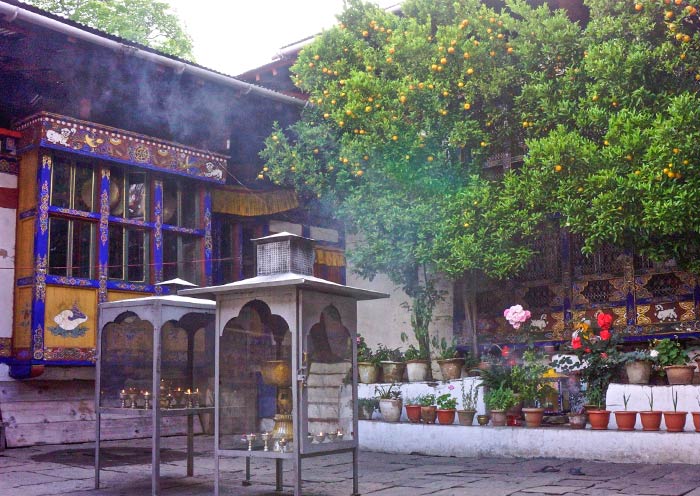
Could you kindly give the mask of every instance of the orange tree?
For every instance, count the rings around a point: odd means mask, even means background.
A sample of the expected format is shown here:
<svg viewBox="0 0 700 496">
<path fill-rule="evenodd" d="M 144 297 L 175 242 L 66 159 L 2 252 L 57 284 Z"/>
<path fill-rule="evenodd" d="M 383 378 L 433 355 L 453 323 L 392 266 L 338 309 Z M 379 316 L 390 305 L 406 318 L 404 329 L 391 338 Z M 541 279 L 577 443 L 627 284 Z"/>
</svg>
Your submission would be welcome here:
<svg viewBox="0 0 700 496">
<path fill-rule="evenodd" d="M 586 27 L 570 20 L 564 11 L 552 11 L 545 5 L 535 9 L 523 1 L 508 1 L 496 10 L 476 0 L 406 0 L 398 16 L 357 0 L 351 0 L 338 23 L 302 51 L 293 69 L 295 83 L 309 95 L 311 105 L 290 129 L 275 129 L 262 153 L 267 165 L 260 176 L 288 185 L 345 221 L 349 230 L 362 234 L 352 256 L 361 275 L 385 272 L 417 302 L 437 299 L 426 268 L 434 267 L 456 277 L 474 268 L 502 278 L 521 269 L 534 253 L 527 242 L 539 235 L 543 222 L 554 217 L 565 227 L 584 236 L 587 251 L 605 241 L 629 246 L 654 258 L 682 257 L 682 248 L 696 243 L 699 217 L 696 212 L 699 110 L 696 94 L 700 78 L 696 7 L 679 0 L 650 1 L 587 0 L 591 18 Z M 487 177 L 483 167 L 489 157 L 499 153 L 525 154 L 524 165 L 498 178 Z"/>
</svg>

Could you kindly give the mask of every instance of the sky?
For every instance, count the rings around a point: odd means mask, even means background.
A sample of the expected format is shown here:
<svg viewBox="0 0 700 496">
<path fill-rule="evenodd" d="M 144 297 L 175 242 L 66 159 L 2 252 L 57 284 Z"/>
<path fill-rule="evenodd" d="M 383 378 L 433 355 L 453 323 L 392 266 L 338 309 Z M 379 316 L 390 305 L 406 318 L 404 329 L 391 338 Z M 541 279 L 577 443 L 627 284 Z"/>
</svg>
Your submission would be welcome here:
<svg viewBox="0 0 700 496">
<path fill-rule="evenodd" d="M 336 23 L 336 15 L 343 10 L 343 0 L 166 0 L 182 20 L 194 43 L 194 55 L 198 64 L 231 75 L 236 75 L 270 62 L 282 46 L 288 45 L 318 33 Z M 399 0 L 374 0 L 378 5 L 386 7 L 397 4 Z"/>
</svg>

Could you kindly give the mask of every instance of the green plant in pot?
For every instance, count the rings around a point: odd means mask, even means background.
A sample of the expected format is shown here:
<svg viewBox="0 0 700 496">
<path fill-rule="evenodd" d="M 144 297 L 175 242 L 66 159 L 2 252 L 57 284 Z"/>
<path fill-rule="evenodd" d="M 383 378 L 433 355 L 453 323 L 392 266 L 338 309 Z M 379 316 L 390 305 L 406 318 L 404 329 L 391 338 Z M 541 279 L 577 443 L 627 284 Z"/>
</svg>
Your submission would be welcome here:
<svg viewBox="0 0 700 496">
<path fill-rule="evenodd" d="M 695 367 L 691 365 L 687 365 L 688 358 L 683 346 L 675 339 L 667 338 L 652 341 L 652 353 L 656 358 L 659 366 L 665 374 L 670 385 L 676 385 L 691 384 Z"/>
<path fill-rule="evenodd" d="M 429 424 L 434 424 L 436 419 L 437 413 L 436 398 L 434 394 L 425 394 L 420 397 L 421 413 L 421 419 L 424 423 Z"/>
<path fill-rule="evenodd" d="M 406 415 L 410 423 L 420 423 L 421 419 L 421 401 L 422 395 L 405 400 L 405 405 Z"/>
<path fill-rule="evenodd" d="M 465 425 L 472 426 L 477 407 L 480 387 L 473 379 L 464 378 L 461 383 L 462 405 L 462 409 L 457 411 L 458 420 L 460 425 Z M 469 387 L 466 386 L 467 381 L 469 381 Z"/>
<path fill-rule="evenodd" d="M 397 348 L 389 348 L 380 343 L 376 353 L 380 364 L 382 368 L 383 381 L 389 383 L 402 382 L 405 369 L 405 365 L 403 353 Z"/>
<path fill-rule="evenodd" d="M 657 361 L 657 354 L 652 354 L 650 349 L 637 349 L 620 354 L 621 361 L 624 365 L 629 384 L 637 384 L 644 385 L 648 384 L 652 368 Z"/>
<path fill-rule="evenodd" d="M 443 381 L 455 380 L 460 378 L 465 361 L 460 355 L 456 348 L 456 344 L 453 339 L 449 344 L 446 338 L 439 339 L 435 335 L 432 340 L 432 345 L 437 357 L 437 362 L 440 368 Z"/>
<path fill-rule="evenodd" d="M 663 414 L 667 432 L 682 432 L 685 427 L 687 415 L 687 411 L 678 411 L 678 391 L 672 387 L 671 392 L 673 407 L 673 411 L 664 411 Z"/>
<path fill-rule="evenodd" d="M 513 367 L 512 374 L 517 382 L 517 388 L 520 398 L 524 406 L 522 410 L 525 417 L 527 427 L 538 427 L 542 424 L 544 412 L 544 408 L 541 406 L 546 398 L 556 390 L 548 383 L 544 377 L 550 367 L 544 363 L 544 355 L 541 355 L 532 349 L 528 349 L 523 355 L 523 365 Z"/>
<path fill-rule="evenodd" d="M 448 392 L 438 396 L 436 399 L 437 409 L 437 416 L 439 424 L 449 425 L 454 423 L 457 403 L 457 399 L 453 397 L 451 393 Z M 449 388 L 454 389 L 454 385 L 450 385 Z"/>
<path fill-rule="evenodd" d="M 379 374 L 379 358 L 367 344 L 364 338 L 358 334 L 357 339 L 358 370 L 359 382 L 369 384 L 378 382 Z"/>
<path fill-rule="evenodd" d="M 624 408 L 624 410 L 620 411 L 619 410 L 614 412 L 618 430 L 623 431 L 631 431 L 635 429 L 637 412 L 628 409 L 628 405 L 631 395 L 631 394 L 623 392 L 622 397 Z"/>
<path fill-rule="evenodd" d="M 358 401 L 358 418 L 361 420 L 371 420 L 373 413 L 379 406 L 379 400 L 375 398 L 359 398 Z"/>
<path fill-rule="evenodd" d="M 404 354 L 407 376 L 409 382 L 423 382 L 429 380 L 431 376 L 430 371 L 429 350 L 418 348 L 414 345 L 410 344 Z M 406 334 L 402 333 L 401 338 L 404 343 L 408 339 Z"/>
<path fill-rule="evenodd" d="M 491 411 L 491 421 L 494 426 L 506 426 L 506 410 L 514 406 L 518 401 L 512 389 L 505 387 L 500 387 L 496 389 L 487 391 L 484 396 L 484 398 L 486 405 Z"/>
<path fill-rule="evenodd" d="M 385 422 L 398 422 L 400 419 L 402 411 L 402 395 L 401 391 L 397 385 L 393 383 L 388 385 L 376 386 L 375 389 L 375 393 L 379 402 L 379 409 Z"/>
</svg>

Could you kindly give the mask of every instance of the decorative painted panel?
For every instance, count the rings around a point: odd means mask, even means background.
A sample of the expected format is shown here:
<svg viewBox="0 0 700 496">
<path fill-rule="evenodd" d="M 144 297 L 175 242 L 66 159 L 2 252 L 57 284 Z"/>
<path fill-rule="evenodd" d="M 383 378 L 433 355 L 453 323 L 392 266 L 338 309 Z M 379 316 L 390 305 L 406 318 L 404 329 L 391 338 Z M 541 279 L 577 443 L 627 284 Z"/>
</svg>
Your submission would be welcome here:
<svg viewBox="0 0 700 496">
<path fill-rule="evenodd" d="M 129 299 L 140 298 L 150 296 L 150 294 L 138 293 L 133 292 L 117 291 L 112 290 L 108 292 L 107 299 L 110 302 L 115 301 L 119 301 Z"/>
<path fill-rule="evenodd" d="M 15 277 L 19 279 L 33 276 L 34 256 L 33 258 L 34 246 L 34 232 L 35 222 L 34 218 L 27 218 L 18 221 L 15 257 Z"/>
<path fill-rule="evenodd" d="M 83 289 L 53 286 L 48 286 L 47 291 L 45 318 L 45 335 L 44 339 L 46 348 L 85 348 L 94 347 L 97 325 L 97 292 L 93 289 Z"/>
<path fill-rule="evenodd" d="M 227 157 L 213 153 L 190 148 L 126 131 L 50 113 L 41 113 L 27 119 L 17 127 L 23 134 L 22 145 L 37 144 L 46 147 L 109 160 L 128 165 L 136 166 L 186 176 L 193 176 L 200 179 L 225 184 L 226 163 Z"/>
<path fill-rule="evenodd" d="M 37 174 L 37 169 L 39 161 L 38 151 L 34 150 L 24 154 L 20 159 L 20 167 L 18 179 L 18 189 L 21 193 L 18 200 L 18 212 L 25 212 L 36 208 L 37 202 L 36 188 Z"/>
</svg>

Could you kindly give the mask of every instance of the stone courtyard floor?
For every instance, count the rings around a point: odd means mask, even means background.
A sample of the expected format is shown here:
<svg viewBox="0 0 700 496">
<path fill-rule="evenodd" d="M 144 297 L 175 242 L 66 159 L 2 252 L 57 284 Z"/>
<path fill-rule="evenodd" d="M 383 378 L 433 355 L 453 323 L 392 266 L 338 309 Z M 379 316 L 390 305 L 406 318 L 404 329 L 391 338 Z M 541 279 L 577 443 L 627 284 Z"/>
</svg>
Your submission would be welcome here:
<svg viewBox="0 0 700 496">
<path fill-rule="evenodd" d="M 376 496 L 417 496 L 421 495 L 460 496 L 603 495 L 633 495 L 700 496 L 700 468 L 696 465 L 669 465 L 633 464 L 553 459 L 464 458 L 388 454 L 364 451 L 360 455 L 360 494 Z M 50 445 L 0 451 L 0 496 L 32 496 L 62 494 L 77 496 L 150 496 L 150 440 L 104 442 L 102 480 L 102 489 L 94 490 L 93 444 Z M 195 443 L 195 478 L 185 478 L 185 438 L 164 438 L 163 443 L 161 473 L 163 477 L 161 494 L 165 496 L 208 495 L 213 493 L 212 437 L 199 436 Z M 304 495 L 348 496 L 351 492 L 351 456 L 336 455 L 323 458 L 305 459 Z M 274 464 L 268 461 L 252 460 L 253 486 L 243 487 L 244 459 L 227 459 L 222 461 L 222 495 L 273 495 L 274 491 Z M 292 479 L 291 466 L 285 466 L 285 492 L 289 492 Z"/>
</svg>

